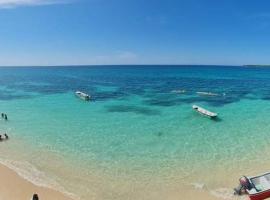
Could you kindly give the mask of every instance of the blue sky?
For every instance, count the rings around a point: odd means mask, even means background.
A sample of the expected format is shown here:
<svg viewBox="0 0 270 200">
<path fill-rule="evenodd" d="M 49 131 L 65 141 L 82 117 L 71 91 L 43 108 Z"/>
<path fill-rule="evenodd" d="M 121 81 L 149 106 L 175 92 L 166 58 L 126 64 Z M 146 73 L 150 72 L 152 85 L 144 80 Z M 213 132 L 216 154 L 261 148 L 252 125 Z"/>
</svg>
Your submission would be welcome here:
<svg viewBox="0 0 270 200">
<path fill-rule="evenodd" d="M 0 65 L 49 65 L 116 64 L 213 64 L 230 65 L 253 64 L 270 64 L 270 1 L 266 0 L 255 1 L 251 0 L 0 0 Z"/>
</svg>

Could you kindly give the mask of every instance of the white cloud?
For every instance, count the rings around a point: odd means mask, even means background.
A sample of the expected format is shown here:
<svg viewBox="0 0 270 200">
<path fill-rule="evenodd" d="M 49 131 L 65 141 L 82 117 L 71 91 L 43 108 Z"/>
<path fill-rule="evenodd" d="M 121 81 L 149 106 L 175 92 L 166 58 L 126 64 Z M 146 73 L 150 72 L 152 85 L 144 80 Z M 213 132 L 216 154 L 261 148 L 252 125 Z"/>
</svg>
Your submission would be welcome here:
<svg viewBox="0 0 270 200">
<path fill-rule="evenodd" d="M 0 8 L 14 8 L 20 6 L 36 6 L 47 5 L 63 3 L 67 3 L 67 1 L 65 0 L 0 0 Z"/>
</svg>

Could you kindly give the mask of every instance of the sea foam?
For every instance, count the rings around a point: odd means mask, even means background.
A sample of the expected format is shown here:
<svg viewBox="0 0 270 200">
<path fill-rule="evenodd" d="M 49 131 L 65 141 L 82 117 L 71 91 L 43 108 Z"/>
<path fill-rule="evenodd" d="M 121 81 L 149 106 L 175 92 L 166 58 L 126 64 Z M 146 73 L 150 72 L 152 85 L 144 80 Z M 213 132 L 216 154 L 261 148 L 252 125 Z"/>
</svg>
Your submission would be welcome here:
<svg viewBox="0 0 270 200">
<path fill-rule="evenodd" d="M 15 172 L 21 177 L 26 180 L 39 187 L 43 187 L 55 190 L 60 192 L 75 200 L 79 200 L 80 198 L 76 195 L 72 193 L 69 192 L 54 179 L 50 177 L 45 173 L 42 171 L 38 170 L 35 166 L 28 162 L 27 161 L 23 162 L 11 160 L 4 159 L 0 159 L 0 164 L 1 164 L 7 167 Z"/>
</svg>

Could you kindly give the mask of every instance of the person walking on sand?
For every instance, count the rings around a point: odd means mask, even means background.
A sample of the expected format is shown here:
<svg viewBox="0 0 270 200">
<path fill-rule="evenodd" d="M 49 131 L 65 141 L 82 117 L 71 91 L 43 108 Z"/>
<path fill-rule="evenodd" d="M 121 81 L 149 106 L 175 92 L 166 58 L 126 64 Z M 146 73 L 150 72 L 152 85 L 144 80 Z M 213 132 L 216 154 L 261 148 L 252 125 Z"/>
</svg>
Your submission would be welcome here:
<svg viewBox="0 0 270 200">
<path fill-rule="evenodd" d="M 30 199 L 33 200 L 39 200 L 39 198 L 37 194 L 34 194 L 32 198 Z"/>
</svg>

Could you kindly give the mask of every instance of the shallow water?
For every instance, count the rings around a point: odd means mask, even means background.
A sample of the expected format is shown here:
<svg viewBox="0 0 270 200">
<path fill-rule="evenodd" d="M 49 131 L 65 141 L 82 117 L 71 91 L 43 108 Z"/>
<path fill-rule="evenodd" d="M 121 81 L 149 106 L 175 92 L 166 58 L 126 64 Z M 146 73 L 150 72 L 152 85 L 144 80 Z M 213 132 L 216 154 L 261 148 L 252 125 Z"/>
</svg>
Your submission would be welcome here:
<svg viewBox="0 0 270 200">
<path fill-rule="evenodd" d="M 206 185 L 210 192 L 229 187 L 244 173 L 259 173 L 267 168 L 269 161 L 265 159 L 269 154 L 269 139 L 270 125 L 269 121 L 270 70 L 259 68 L 209 66 L 126 66 L 98 66 L 100 67 L 14 68 L 0 68 L 0 111 L 8 114 L 9 122 L 0 121 L 1 131 L 7 131 L 11 138 L 8 142 L 2 142 L 0 146 L 1 160 L 17 170 L 21 170 L 21 175 L 27 177 L 37 184 L 55 187 L 62 191 L 66 190 L 83 199 L 135 199 L 149 193 L 149 199 L 156 199 L 168 196 L 168 192 L 176 190 L 185 185 L 200 184 Z M 190 109 L 193 104 L 201 105 L 219 114 L 218 120 L 209 120 Z M 78 89 L 86 92 L 92 95 L 92 102 L 85 102 L 75 97 L 73 92 Z M 219 96 L 198 96 L 198 91 L 217 93 Z M 172 90 L 184 90 L 187 92 L 179 94 Z M 224 196 L 229 192 L 225 189 Z"/>
</svg>

